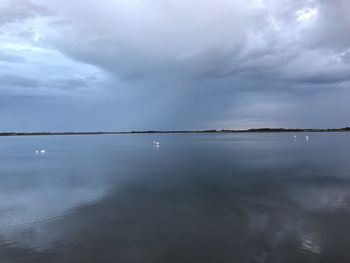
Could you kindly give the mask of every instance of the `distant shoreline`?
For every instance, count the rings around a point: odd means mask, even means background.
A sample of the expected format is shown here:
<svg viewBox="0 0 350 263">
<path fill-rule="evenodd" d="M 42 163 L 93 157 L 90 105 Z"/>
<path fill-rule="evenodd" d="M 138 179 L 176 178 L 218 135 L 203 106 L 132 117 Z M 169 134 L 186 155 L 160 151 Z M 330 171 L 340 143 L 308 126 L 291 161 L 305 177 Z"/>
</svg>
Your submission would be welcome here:
<svg viewBox="0 0 350 263">
<path fill-rule="evenodd" d="M 216 130 L 186 130 L 164 131 L 151 130 L 145 131 L 139 131 L 117 132 L 4 132 L 0 133 L 0 136 L 47 136 L 52 135 L 50 136 L 57 135 L 116 135 L 121 134 L 119 135 L 126 134 L 158 134 L 181 133 L 186 133 L 190 134 L 197 133 L 217 133 L 221 134 L 226 133 L 265 133 L 288 132 L 350 132 L 350 127 L 346 127 L 344 128 L 340 128 L 318 129 L 307 129 L 299 128 L 295 129 L 279 128 L 259 128 L 240 130 L 232 130 L 228 129 Z"/>
</svg>

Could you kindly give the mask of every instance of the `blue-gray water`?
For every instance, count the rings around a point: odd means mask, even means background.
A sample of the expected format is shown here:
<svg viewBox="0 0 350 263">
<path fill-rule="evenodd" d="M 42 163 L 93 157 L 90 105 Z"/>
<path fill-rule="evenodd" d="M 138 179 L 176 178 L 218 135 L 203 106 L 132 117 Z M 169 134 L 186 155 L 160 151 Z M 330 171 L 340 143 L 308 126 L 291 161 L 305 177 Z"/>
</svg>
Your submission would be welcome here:
<svg viewBox="0 0 350 263">
<path fill-rule="evenodd" d="M 0 263 L 34 262 L 63 263 L 116 262 L 120 263 L 225 262 L 327 262 L 350 263 L 350 133 L 298 133 L 296 139 L 289 133 L 253 134 L 189 134 L 90 136 L 62 136 L 0 137 Z M 153 140 L 160 140 L 160 147 L 153 147 Z M 36 154 L 35 150 L 46 149 L 46 154 Z M 307 134 L 310 141 L 304 140 Z"/>
</svg>

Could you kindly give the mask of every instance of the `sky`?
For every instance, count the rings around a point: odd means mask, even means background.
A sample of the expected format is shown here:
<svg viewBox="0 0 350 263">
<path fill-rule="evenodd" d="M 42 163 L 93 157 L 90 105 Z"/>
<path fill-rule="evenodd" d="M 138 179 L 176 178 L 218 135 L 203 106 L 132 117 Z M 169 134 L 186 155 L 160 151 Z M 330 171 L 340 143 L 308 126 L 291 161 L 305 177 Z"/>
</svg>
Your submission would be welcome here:
<svg viewBox="0 0 350 263">
<path fill-rule="evenodd" d="M 346 0 L 97 0 L 0 0 L 0 131 L 110 131 L 153 130 L 228 129 L 240 129 L 264 127 L 292 127 L 321 128 L 350 126 L 350 6 L 350 1 Z"/>
</svg>

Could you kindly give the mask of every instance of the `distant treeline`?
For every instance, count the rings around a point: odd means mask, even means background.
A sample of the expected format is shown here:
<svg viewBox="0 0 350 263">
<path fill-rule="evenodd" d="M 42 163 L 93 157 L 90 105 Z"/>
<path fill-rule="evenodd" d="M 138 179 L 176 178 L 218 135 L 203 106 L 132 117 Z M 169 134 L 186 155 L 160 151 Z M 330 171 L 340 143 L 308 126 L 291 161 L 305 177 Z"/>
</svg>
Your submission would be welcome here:
<svg viewBox="0 0 350 263">
<path fill-rule="evenodd" d="M 294 129 L 278 128 L 263 128 L 251 129 L 240 131 L 243 132 L 337 132 L 350 131 L 350 127 L 345 127 L 343 128 L 330 128 L 326 129 L 316 128 L 306 129 L 298 128 Z"/>
<path fill-rule="evenodd" d="M 227 129 L 217 130 L 213 129 L 209 130 L 186 130 L 164 131 L 151 130 L 143 131 L 117 132 L 101 132 L 103 131 L 97 132 L 6 132 L 0 133 L 0 136 L 36 136 L 59 135 L 97 135 L 120 134 L 144 134 L 159 133 L 157 134 L 164 133 L 244 133 L 275 132 L 350 132 L 350 127 L 345 127 L 343 128 L 316 129 L 314 128 L 309 129 L 297 128 L 258 128 L 242 130 L 235 130 Z"/>
</svg>

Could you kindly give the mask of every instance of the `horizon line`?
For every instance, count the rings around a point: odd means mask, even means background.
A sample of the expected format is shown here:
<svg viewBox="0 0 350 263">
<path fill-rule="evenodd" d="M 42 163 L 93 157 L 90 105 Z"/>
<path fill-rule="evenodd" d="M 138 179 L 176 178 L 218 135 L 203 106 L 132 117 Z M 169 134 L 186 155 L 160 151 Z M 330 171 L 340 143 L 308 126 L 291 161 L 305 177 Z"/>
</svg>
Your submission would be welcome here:
<svg viewBox="0 0 350 263">
<path fill-rule="evenodd" d="M 231 133 L 248 132 L 252 133 L 257 132 L 335 132 L 339 132 L 350 131 L 350 127 L 343 127 L 341 128 L 260 128 L 238 129 L 215 129 L 193 130 L 143 130 L 121 131 L 69 131 L 59 132 L 55 131 L 49 132 L 0 132 L 0 136 L 17 136 L 54 135 L 90 135 L 127 134 L 134 134 L 169 133 Z"/>
</svg>

